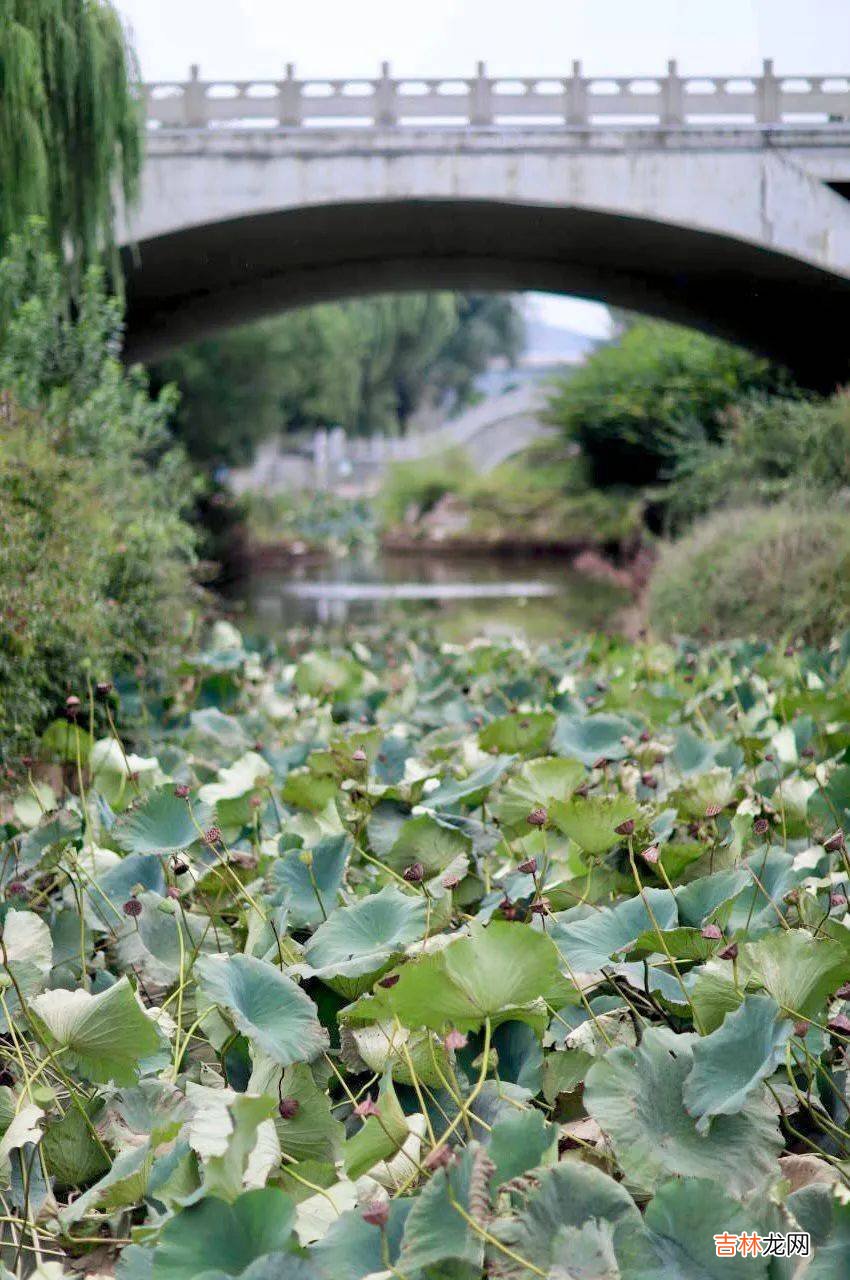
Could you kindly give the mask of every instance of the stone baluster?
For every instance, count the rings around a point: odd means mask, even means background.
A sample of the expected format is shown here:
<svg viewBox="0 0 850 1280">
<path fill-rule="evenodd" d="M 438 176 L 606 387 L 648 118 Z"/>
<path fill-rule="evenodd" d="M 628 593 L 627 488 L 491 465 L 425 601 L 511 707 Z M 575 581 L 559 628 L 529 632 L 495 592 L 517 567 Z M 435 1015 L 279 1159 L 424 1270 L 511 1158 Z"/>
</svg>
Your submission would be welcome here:
<svg viewBox="0 0 850 1280">
<path fill-rule="evenodd" d="M 572 63 L 572 73 L 566 87 L 566 121 L 569 126 L 585 126 L 588 122 L 588 112 L 587 89 L 583 75 L 581 61 L 575 59 Z"/>
<path fill-rule="evenodd" d="M 781 118 L 780 95 L 780 83 L 774 72 L 772 59 L 764 59 L 763 64 L 763 75 L 757 82 L 757 96 L 756 117 L 757 123 L 766 124 L 780 123 Z"/>
<path fill-rule="evenodd" d="M 191 128 L 203 128 L 207 125 L 205 88 L 200 80 L 200 69 L 198 64 L 193 64 L 190 68 L 190 80 L 184 85 L 183 98 L 183 104 L 184 126 Z"/>
<path fill-rule="evenodd" d="M 491 86 L 486 74 L 485 62 L 479 61 L 476 68 L 476 79 L 472 83 L 470 89 L 469 122 L 471 126 L 486 126 L 493 124 L 493 118 L 491 94 Z"/>
<path fill-rule="evenodd" d="M 302 122 L 302 108 L 301 87 L 295 76 L 295 67 L 293 63 L 288 62 L 285 69 L 285 79 L 278 84 L 279 124 L 288 128 L 299 127 Z"/>
<path fill-rule="evenodd" d="M 380 78 L 376 83 L 375 98 L 375 124 L 379 126 L 391 126 L 397 124 L 397 109 L 395 87 L 390 75 L 390 66 L 388 62 L 382 62 Z"/>
<path fill-rule="evenodd" d="M 328 477 L 328 433 L 323 427 L 314 432 L 313 443 L 314 482 L 317 488 L 323 489 L 327 487 Z"/>
<path fill-rule="evenodd" d="M 661 125 L 667 127 L 685 124 L 683 82 L 678 73 L 676 60 L 669 60 L 667 66 L 667 76 L 662 82 L 660 120 Z"/>
</svg>

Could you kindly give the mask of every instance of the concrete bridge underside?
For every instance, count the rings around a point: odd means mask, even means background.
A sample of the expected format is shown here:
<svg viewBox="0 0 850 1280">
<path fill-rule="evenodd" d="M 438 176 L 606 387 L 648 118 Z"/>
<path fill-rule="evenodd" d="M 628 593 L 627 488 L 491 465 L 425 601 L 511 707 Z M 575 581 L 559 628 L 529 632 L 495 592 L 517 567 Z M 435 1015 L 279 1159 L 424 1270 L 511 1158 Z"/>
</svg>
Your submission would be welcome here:
<svg viewBox="0 0 850 1280">
<path fill-rule="evenodd" d="M 549 128 L 243 129 L 164 129 L 150 133 L 141 200 L 127 231 L 128 355 L 145 360 L 218 328 L 307 303 L 381 291 L 441 287 L 510 290 L 548 290 L 592 298 L 685 323 L 730 338 L 787 364 L 803 382 L 825 389 L 848 377 L 847 317 L 850 297 L 850 123 L 817 125 L 573 131 Z"/>
<path fill-rule="evenodd" d="M 126 345 L 130 359 L 151 359 L 206 333 L 304 304 L 383 291 L 432 288 L 539 290 L 582 296 L 694 326 L 743 344 L 786 364 L 804 384 L 829 389 L 847 375 L 850 279 L 781 253 L 724 235 L 622 214 L 485 200 L 434 200 L 416 199 L 331 204 L 252 215 L 194 226 L 139 243 L 127 276 L 129 326 Z"/>
</svg>

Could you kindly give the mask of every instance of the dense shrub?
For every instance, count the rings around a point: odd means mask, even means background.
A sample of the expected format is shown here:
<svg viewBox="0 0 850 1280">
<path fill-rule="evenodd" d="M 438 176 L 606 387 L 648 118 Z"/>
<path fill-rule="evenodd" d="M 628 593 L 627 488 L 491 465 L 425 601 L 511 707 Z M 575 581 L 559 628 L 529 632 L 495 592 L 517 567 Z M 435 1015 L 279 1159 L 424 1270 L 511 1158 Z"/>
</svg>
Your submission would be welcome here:
<svg viewBox="0 0 850 1280">
<path fill-rule="evenodd" d="M 692 439 L 718 439 L 722 432 L 723 415 L 728 406 L 757 391 L 770 391 L 786 387 L 784 376 L 767 362 L 742 349 L 689 330 L 657 322 L 643 321 L 626 330 L 617 342 L 598 349 L 583 367 L 555 385 L 547 413 L 548 420 L 560 427 L 570 441 L 578 443 L 589 463 L 591 483 L 603 487 L 620 484 L 634 486 L 653 484 L 666 474 L 685 441 Z"/>
<path fill-rule="evenodd" d="M 850 486 L 850 393 L 846 389 L 829 398 L 788 399 L 781 397 L 755 397 L 730 409 L 726 415 L 724 438 L 720 441 L 698 440 L 681 449 L 665 501 L 672 527 L 680 527 L 716 506 L 780 500 L 799 488 L 810 488 L 828 493 Z"/>
<path fill-rule="evenodd" d="M 719 510 L 696 524 L 691 532 L 663 549 L 649 587 L 649 613 L 652 626 L 657 632 L 713 639 L 754 635 L 763 640 L 787 636 L 822 643 L 850 625 L 850 514 L 843 505 L 819 505 L 813 501 L 807 504 L 785 502 L 769 508 L 751 507 L 738 510 Z"/>
<path fill-rule="evenodd" d="M 113 675 L 129 663 L 155 663 L 179 634 L 189 599 L 193 536 L 183 517 L 194 488 L 182 454 L 172 448 L 166 422 L 173 402 L 169 394 L 151 401 L 141 370 L 128 373 L 119 362 L 120 307 L 106 296 L 96 271 L 88 274 L 75 317 L 69 316 L 56 263 L 35 231 L 26 241 L 15 241 L 0 267 L 0 390 L 2 397 L 0 468 L 0 749 L 7 753 L 29 737 L 69 691 L 84 694 L 86 681 Z"/>
</svg>

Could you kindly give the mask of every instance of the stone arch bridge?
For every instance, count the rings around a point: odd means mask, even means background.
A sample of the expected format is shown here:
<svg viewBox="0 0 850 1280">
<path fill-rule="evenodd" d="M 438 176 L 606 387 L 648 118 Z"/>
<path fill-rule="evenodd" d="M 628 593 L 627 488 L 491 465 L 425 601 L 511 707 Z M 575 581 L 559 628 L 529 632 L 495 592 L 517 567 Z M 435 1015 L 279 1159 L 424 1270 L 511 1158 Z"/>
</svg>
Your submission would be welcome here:
<svg viewBox="0 0 850 1280">
<path fill-rule="evenodd" d="M 377 78 L 319 81 L 299 80 L 291 66 L 279 82 L 206 82 L 194 67 L 189 81 L 143 86 L 149 128 L 141 201 L 127 223 L 128 355 L 146 360 L 214 329 L 305 303 L 385 290 L 437 287 L 552 291 L 580 295 L 690 324 L 743 343 L 787 364 L 805 384 L 827 389 L 848 376 L 850 293 L 850 76 L 779 76 L 767 62 L 758 76 L 685 78 L 672 62 L 659 78 L 589 78 L 576 63 L 564 78 L 493 79 L 481 64 L 470 78 L 407 80 L 394 78 L 385 64 Z"/>
</svg>

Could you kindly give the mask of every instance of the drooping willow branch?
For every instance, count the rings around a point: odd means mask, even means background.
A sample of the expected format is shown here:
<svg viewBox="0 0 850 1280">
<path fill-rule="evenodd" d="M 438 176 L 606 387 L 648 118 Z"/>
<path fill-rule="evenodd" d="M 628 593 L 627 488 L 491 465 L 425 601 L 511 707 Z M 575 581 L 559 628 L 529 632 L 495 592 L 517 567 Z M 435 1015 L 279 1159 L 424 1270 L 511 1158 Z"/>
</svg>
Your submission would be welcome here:
<svg viewBox="0 0 850 1280">
<path fill-rule="evenodd" d="M 54 249 L 69 263 L 71 287 L 75 290 L 86 265 L 113 257 L 117 194 L 131 205 L 136 195 L 142 157 L 141 113 L 134 86 L 138 79 L 137 67 L 118 14 L 107 0 L 6 0 L 0 18 L 0 247 L 33 216 L 45 220 Z"/>
</svg>

